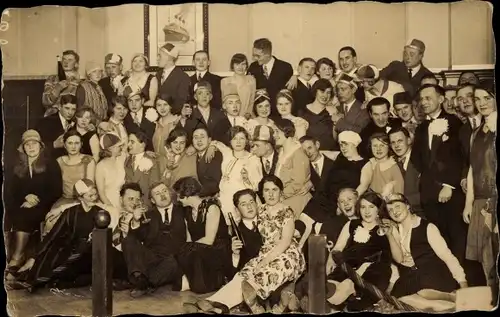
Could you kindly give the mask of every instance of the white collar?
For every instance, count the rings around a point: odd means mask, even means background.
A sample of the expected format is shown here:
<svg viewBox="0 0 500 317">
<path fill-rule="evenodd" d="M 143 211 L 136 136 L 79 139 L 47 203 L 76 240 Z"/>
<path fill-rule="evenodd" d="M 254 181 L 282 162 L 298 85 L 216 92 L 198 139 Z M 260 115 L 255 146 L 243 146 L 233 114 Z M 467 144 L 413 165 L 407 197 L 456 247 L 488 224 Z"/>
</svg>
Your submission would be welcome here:
<svg viewBox="0 0 500 317">
<path fill-rule="evenodd" d="M 144 110 L 144 107 L 142 107 L 136 112 L 134 113 L 136 114 L 138 119 L 142 119 Z M 133 119 L 132 111 L 131 114 L 131 115 Z"/>
<path fill-rule="evenodd" d="M 111 117 L 110 117 L 109 121 L 114 124 L 117 125 L 123 124 L 123 122 L 121 121 L 117 121 L 115 118 Z"/>
<path fill-rule="evenodd" d="M 324 155 L 320 153 L 320 154 L 319 158 L 315 161 L 310 163 L 315 164 L 319 164 L 317 165 L 321 167 L 323 165 L 324 161 Z"/>
<path fill-rule="evenodd" d="M 440 115 L 442 111 L 442 109 L 439 110 L 439 111 L 435 116 L 427 115 L 427 118 L 428 120 L 437 119 Z"/>
<path fill-rule="evenodd" d="M 473 122 L 471 122 L 475 119 L 477 125 L 476 128 L 481 123 L 482 115 L 478 113 L 479 114 L 477 114 L 473 117 L 467 117 L 468 120 L 471 125 L 472 125 Z"/>
<path fill-rule="evenodd" d="M 176 66 L 174 65 L 168 68 L 164 68 L 163 72 L 164 74 L 168 74 L 171 73 Z"/>
<path fill-rule="evenodd" d="M 162 208 L 158 207 L 156 208 L 161 212 L 166 212 L 168 209 L 168 211 L 172 210 L 173 205 L 172 203 L 166 207 Z"/>
<path fill-rule="evenodd" d="M 262 67 L 266 66 L 267 70 L 269 74 L 269 76 L 274 65 L 275 59 L 274 57 L 271 57 L 270 61 L 268 63 L 264 64 L 263 65 Z"/>
<path fill-rule="evenodd" d="M 344 110 L 346 107 L 348 112 L 349 111 L 354 103 L 356 102 L 356 98 L 355 98 L 349 103 L 344 104 Z"/>
<path fill-rule="evenodd" d="M 254 225 L 254 221 L 256 224 L 257 219 L 256 217 L 252 219 L 248 219 L 242 218 L 243 225 L 244 224 L 248 229 L 253 230 L 254 228 L 253 229 Z"/>
<path fill-rule="evenodd" d="M 138 164 L 140 160 L 144 157 L 144 153 L 146 152 L 140 152 L 142 153 L 135 154 L 133 155 L 135 160 L 135 164 Z"/>
<path fill-rule="evenodd" d="M 63 128 L 67 128 L 65 127 L 70 124 L 70 121 L 66 119 L 62 116 L 60 112 L 58 112 L 59 118 L 61 122 L 61 123 L 63 126 Z"/>
<path fill-rule="evenodd" d="M 299 76 L 298 78 L 307 88 L 308 84 L 311 88 L 312 86 L 312 82 L 311 84 L 312 79 L 312 77 L 310 81 L 307 81 Z"/>
<path fill-rule="evenodd" d="M 199 72 L 201 71 L 196 71 L 196 76 L 197 78 L 201 76 L 202 79 L 208 71 L 209 70 L 204 70 L 206 71 L 203 71 Z"/>
<path fill-rule="evenodd" d="M 411 68 L 412 72 L 412 77 L 415 76 L 416 73 L 421 69 L 422 65 L 420 62 L 417 66 Z"/>
<path fill-rule="evenodd" d="M 270 160 L 268 161 L 272 164 L 273 159 L 275 151 L 271 151 L 273 152 L 268 156 L 267 157 L 263 157 L 264 160 Z"/>
</svg>

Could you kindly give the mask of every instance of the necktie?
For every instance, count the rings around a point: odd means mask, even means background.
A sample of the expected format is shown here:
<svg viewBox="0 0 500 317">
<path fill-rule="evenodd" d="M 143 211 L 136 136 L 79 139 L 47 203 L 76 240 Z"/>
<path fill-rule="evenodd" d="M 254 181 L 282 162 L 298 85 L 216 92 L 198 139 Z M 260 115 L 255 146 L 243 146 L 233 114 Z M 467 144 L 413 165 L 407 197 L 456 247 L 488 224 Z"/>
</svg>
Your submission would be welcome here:
<svg viewBox="0 0 500 317">
<path fill-rule="evenodd" d="M 252 221 L 253 229 L 251 229 L 255 232 L 256 232 L 258 228 L 257 229 L 257 225 L 256 221 Z"/>
<path fill-rule="evenodd" d="M 317 174 L 320 175 L 319 167 L 318 163 L 313 163 L 313 166 Z"/>
<path fill-rule="evenodd" d="M 162 85 L 165 81 L 167 77 L 165 72 L 163 72 L 162 75 L 161 79 L 161 83 Z"/>
<path fill-rule="evenodd" d="M 236 117 L 233 117 L 233 126 L 236 126 Z"/>
<path fill-rule="evenodd" d="M 310 91 L 311 87 L 311 86 L 309 82 L 307 82 L 307 87 Z"/>
<path fill-rule="evenodd" d="M 271 166 L 269 159 L 266 159 L 265 162 L 265 169 L 267 174 L 269 174 Z"/>
<path fill-rule="evenodd" d="M 408 68 L 408 72 L 410 79 L 413 77 L 412 70 L 412 68 Z"/>
<path fill-rule="evenodd" d="M 471 126 L 472 124 L 472 128 L 474 131 L 477 127 L 477 125 L 476 118 L 472 118 L 472 122 Z"/>
<path fill-rule="evenodd" d="M 343 111 L 344 109 L 344 115 L 346 115 L 348 111 L 348 105 L 346 104 L 345 103 L 344 107 Z"/>
<path fill-rule="evenodd" d="M 169 216 L 169 212 L 168 214 L 169 209 L 167 207 L 165 210 L 165 217 L 164 224 L 166 225 L 170 225 Z"/>
<path fill-rule="evenodd" d="M 264 75 L 268 80 L 269 76 L 268 70 L 266 65 L 263 66 Z"/>
<path fill-rule="evenodd" d="M 202 78 L 201 73 L 198 73 L 197 81 L 199 81 L 197 82 L 201 81 Z"/>
<path fill-rule="evenodd" d="M 131 155 L 129 158 L 128 162 L 128 166 L 133 169 L 135 169 L 135 155 Z"/>
<path fill-rule="evenodd" d="M 397 164 L 404 176 L 405 171 L 404 166 L 405 157 L 401 157 L 397 160 Z"/>
<path fill-rule="evenodd" d="M 138 119 L 138 114 L 135 112 L 133 112 L 132 115 L 134 123 L 139 126 L 140 124 L 139 120 Z"/>
</svg>

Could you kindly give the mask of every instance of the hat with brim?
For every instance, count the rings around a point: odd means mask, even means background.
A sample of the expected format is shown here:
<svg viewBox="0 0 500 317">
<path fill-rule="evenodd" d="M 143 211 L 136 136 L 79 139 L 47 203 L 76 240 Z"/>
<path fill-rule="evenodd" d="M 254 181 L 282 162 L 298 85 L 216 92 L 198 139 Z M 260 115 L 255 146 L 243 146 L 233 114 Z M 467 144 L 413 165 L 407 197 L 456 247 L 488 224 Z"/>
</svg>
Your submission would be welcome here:
<svg viewBox="0 0 500 317">
<path fill-rule="evenodd" d="M 25 131 L 22 136 L 22 141 L 18 148 L 18 151 L 22 153 L 24 153 L 24 144 L 27 142 L 31 141 L 35 141 L 39 143 L 43 147 L 41 148 L 45 147 L 45 146 L 41 139 L 40 134 L 35 130 L 32 129 Z"/>
<path fill-rule="evenodd" d="M 393 99 L 393 104 L 394 106 L 400 104 L 412 104 L 412 99 L 409 93 L 405 91 L 406 92 L 401 92 L 394 94 Z"/>
<path fill-rule="evenodd" d="M 356 146 L 358 146 L 361 142 L 362 141 L 361 138 L 358 133 L 357 133 L 353 131 L 342 131 L 338 136 L 339 143 L 344 142 L 353 144 Z"/>
<path fill-rule="evenodd" d="M 176 59 L 178 58 L 180 52 L 178 47 L 171 43 L 167 43 L 160 48 L 160 52 L 162 52 Z"/>
<path fill-rule="evenodd" d="M 423 41 L 417 39 L 413 39 L 406 45 L 404 46 L 407 47 L 412 48 L 418 50 L 422 53 L 426 52 L 425 51 L 425 45 Z"/>
<path fill-rule="evenodd" d="M 123 96 L 127 98 L 128 99 L 136 95 L 141 95 L 142 91 L 140 87 L 138 85 L 128 84 L 127 85 L 123 91 Z"/>
</svg>

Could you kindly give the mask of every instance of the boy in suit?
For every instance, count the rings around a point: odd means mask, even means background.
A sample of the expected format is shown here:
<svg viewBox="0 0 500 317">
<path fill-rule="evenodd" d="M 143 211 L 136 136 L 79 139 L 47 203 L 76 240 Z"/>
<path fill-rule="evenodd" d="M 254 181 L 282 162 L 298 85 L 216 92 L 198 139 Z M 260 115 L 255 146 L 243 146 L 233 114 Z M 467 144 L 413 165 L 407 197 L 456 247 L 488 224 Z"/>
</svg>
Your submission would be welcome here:
<svg viewBox="0 0 500 317">
<path fill-rule="evenodd" d="M 155 108 L 149 107 L 144 107 L 144 97 L 141 91 L 132 91 L 130 87 L 126 87 L 124 93 L 127 98 L 129 111 L 123 121 L 124 126 L 129 134 L 133 132 L 142 131 L 147 136 L 146 145 L 146 151 L 154 151 L 152 139 L 156 126 L 155 122 L 159 116 Z"/>
<path fill-rule="evenodd" d="M 299 62 L 298 71 L 298 81 L 297 86 L 292 92 L 294 103 L 292 110 L 292 114 L 295 115 L 300 111 L 304 109 L 309 104 L 313 102 L 315 98 L 311 92 L 311 88 L 313 84 L 313 80 L 312 79 L 316 69 L 316 63 L 314 59 L 308 57 L 303 59 Z"/>
<path fill-rule="evenodd" d="M 105 56 L 105 71 L 107 76 L 102 78 L 98 83 L 102 90 L 107 100 L 108 107 L 112 107 L 111 106 L 113 98 L 117 96 L 118 89 L 121 85 L 121 81 L 123 78 L 122 72 L 123 68 L 123 58 L 119 55 L 112 53 L 110 53 Z"/>
<path fill-rule="evenodd" d="M 190 90 L 191 84 L 191 80 L 187 74 L 179 67 L 175 66 L 179 55 L 179 48 L 171 43 L 167 43 L 159 49 L 159 59 L 158 64 L 162 69 L 156 74 L 159 84 L 159 88 L 158 95 L 167 95 L 171 96 L 173 100 L 171 113 L 176 115 L 180 114 L 184 104 L 189 102 L 191 94 Z"/>
<path fill-rule="evenodd" d="M 210 61 L 209 53 L 200 49 L 199 51 L 195 52 L 193 56 L 193 65 L 195 66 L 196 72 L 190 77 L 192 90 L 191 91 L 191 104 L 197 103 L 194 97 L 194 92 L 197 84 L 203 80 L 211 84 L 213 97 L 211 101 L 211 106 L 214 108 L 221 109 L 222 104 L 221 101 L 221 82 L 222 78 L 220 76 L 213 74 L 209 71 Z"/>
</svg>

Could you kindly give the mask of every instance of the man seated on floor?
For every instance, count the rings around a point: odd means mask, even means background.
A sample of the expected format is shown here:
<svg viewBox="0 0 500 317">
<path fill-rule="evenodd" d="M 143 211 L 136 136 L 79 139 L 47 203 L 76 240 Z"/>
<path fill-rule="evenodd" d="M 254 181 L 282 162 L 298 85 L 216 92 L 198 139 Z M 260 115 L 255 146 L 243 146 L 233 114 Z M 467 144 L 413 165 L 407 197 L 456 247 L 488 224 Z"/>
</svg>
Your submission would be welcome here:
<svg viewBox="0 0 500 317">
<path fill-rule="evenodd" d="M 159 286 L 173 283 L 180 273 L 178 264 L 175 257 L 182 245 L 186 240 L 186 225 L 184 219 L 184 207 L 173 203 L 173 194 L 164 183 L 160 182 L 150 186 L 150 197 L 153 207 L 148 210 L 140 207 L 142 200 L 142 193 L 139 185 L 132 183 L 123 190 L 131 193 L 130 201 L 126 202 L 135 205 L 126 235 L 121 242 L 122 247 L 127 267 L 129 280 L 133 286 L 130 295 L 135 298 L 155 290 Z"/>
<path fill-rule="evenodd" d="M 91 285 L 92 267 L 92 234 L 95 224 L 95 217 L 102 208 L 97 205 L 99 198 L 95 185 L 90 179 L 82 179 L 75 183 L 74 190 L 80 203 L 65 210 L 61 215 L 52 229 L 47 235 L 38 249 L 34 258 L 30 258 L 18 272 L 18 279 L 13 281 L 11 287 L 16 288 L 26 288 L 31 292 L 46 285 L 59 288 L 68 288 L 86 286 Z M 118 279 L 127 279 L 124 272 L 125 264 L 122 253 L 112 247 L 113 276 Z"/>
</svg>

